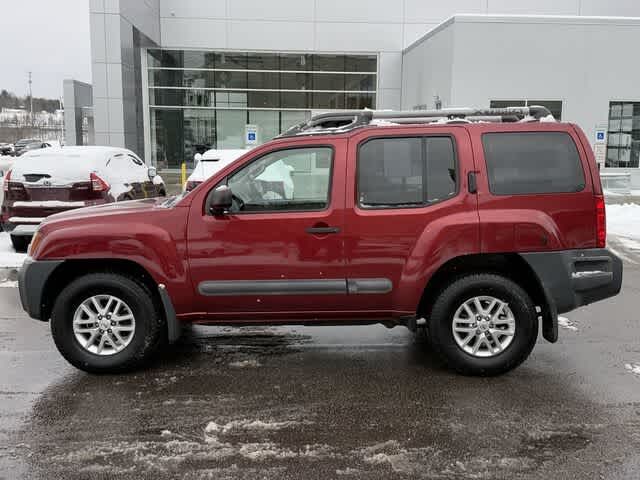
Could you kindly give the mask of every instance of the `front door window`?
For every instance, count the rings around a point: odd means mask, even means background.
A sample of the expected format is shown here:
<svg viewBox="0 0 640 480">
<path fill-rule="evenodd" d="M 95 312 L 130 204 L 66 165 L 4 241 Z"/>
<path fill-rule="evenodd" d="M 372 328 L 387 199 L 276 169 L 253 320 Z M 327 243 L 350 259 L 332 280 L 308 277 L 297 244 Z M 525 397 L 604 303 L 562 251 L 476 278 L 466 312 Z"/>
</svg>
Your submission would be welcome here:
<svg viewBox="0 0 640 480">
<path fill-rule="evenodd" d="M 232 175 L 228 180 L 228 184 L 234 196 L 234 204 L 232 208 L 233 213 L 276 211 L 320 211 L 328 208 L 332 159 L 332 149 L 328 147 L 314 147 L 283 150 L 270 153 L 253 162 Z"/>
</svg>

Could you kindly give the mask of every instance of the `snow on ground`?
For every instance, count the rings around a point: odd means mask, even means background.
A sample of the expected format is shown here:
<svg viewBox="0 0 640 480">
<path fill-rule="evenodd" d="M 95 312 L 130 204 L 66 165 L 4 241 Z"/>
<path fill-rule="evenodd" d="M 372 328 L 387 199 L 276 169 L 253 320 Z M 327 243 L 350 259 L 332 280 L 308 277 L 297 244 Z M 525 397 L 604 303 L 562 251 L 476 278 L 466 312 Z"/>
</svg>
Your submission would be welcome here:
<svg viewBox="0 0 640 480">
<path fill-rule="evenodd" d="M 578 331 L 578 329 L 572 321 L 565 317 L 559 316 L 558 319 L 558 325 L 562 328 L 573 331 Z"/>
<path fill-rule="evenodd" d="M 640 364 L 631 364 L 627 363 L 626 365 L 625 363 L 625 369 L 630 372 L 636 375 L 640 376 Z"/>
<path fill-rule="evenodd" d="M 19 268 L 26 257 L 26 254 L 20 253 L 16 253 L 11 243 L 9 234 L 4 232 L 0 232 L 0 268 Z"/>
<path fill-rule="evenodd" d="M 229 363 L 229 366 L 235 368 L 253 368 L 260 367 L 261 365 L 257 360 L 249 359 L 251 360 L 246 360 L 236 361 Z"/>
<path fill-rule="evenodd" d="M 606 206 L 607 226 L 607 232 L 620 237 L 640 240 L 640 205 L 627 203 L 629 204 L 618 205 L 610 204 Z"/>
</svg>

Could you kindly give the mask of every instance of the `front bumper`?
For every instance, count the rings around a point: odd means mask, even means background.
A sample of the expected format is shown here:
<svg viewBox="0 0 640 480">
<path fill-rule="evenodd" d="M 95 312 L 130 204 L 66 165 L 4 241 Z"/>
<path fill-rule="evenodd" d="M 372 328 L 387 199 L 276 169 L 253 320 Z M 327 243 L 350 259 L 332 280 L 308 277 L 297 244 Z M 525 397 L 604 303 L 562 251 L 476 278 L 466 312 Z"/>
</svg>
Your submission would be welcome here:
<svg viewBox="0 0 640 480">
<path fill-rule="evenodd" d="M 582 306 L 587 305 L 617 295 L 621 290 L 623 270 L 622 261 L 608 249 L 585 249 L 551 252 L 529 253 L 521 255 L 535 272 L 548 298 L 559 314 L 568 312 Z"/>
<path fill-rule="evenodd" d="M 45 286 L 51 275 L 59 265 L 64 262 L 62 260 L 44 261 L 37 261 L 28 256 L 19 271 L 18 279 L 21 304 L 23 308 L 31 318 L 46 321 L 44 312 L 47 311 L 44 294 Z"/>
</svg>

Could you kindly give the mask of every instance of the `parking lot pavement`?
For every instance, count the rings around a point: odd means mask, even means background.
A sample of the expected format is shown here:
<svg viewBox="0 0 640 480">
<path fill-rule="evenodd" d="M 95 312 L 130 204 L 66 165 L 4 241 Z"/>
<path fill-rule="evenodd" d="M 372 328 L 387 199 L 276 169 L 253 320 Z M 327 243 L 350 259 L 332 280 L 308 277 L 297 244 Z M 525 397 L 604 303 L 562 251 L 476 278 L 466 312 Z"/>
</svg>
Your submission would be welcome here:
<svg viewBox="0 0 640 480">
<path fill-rule="evenodd" d="M 516 371 L 502 377 L 485 379 L 460 377 L 444 369 L 425 348 L 424 342 L 400 327 L 389 331 L 383 327 L 249 328 L 240 329 L 201 327 L 189 328 L 180 344 L 164 353 L 151 369 L 124 376 L 92 376 L 68 367 L 55 350 L 46 324 L 30 320 L 20 311 L 16 288 L 0 288 L 0 457 L 0 478 L 82 479 L 87 478 L 221 478 L 240 479 L 419 478 L 640 479 L 640 331 L 638 312 L 640 261 L 639 252 L 627 251 L 623 295 L 564 316 L 560 342 L 553 346 L 541 340 L 528 361 Z"/>
</svg>

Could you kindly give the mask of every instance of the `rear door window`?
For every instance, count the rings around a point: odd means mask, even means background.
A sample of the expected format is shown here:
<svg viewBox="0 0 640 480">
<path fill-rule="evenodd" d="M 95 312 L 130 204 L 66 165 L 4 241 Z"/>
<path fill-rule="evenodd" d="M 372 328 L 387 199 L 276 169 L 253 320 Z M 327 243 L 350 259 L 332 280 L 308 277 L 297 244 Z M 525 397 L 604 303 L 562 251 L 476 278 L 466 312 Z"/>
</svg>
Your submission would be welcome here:
<svg viewBox="0 0 640 480">
<path fill-rule="evenodd" d="M 484 134 L 482 138 L 486 164 L 488 172 L 490 191 L 496 195 L 562 193 L 578 192 L 585 188 L 585 178 L 577 148 L 572 138 L 567 133 L 559 132 L 502 132 Z"/>
<path fill-rule="evenodd" d="M 455 150 L 452 138 L 447 136 L 431 136 L 427 137 L 393 137 L 370 139 L 359 147 L 357 172 L 358 182 L 358 204 L 364 208 L 402 208 L 419 207 L 438 202 L 454 196 L 457 191 L 457 175 Z"/>
</svg>

